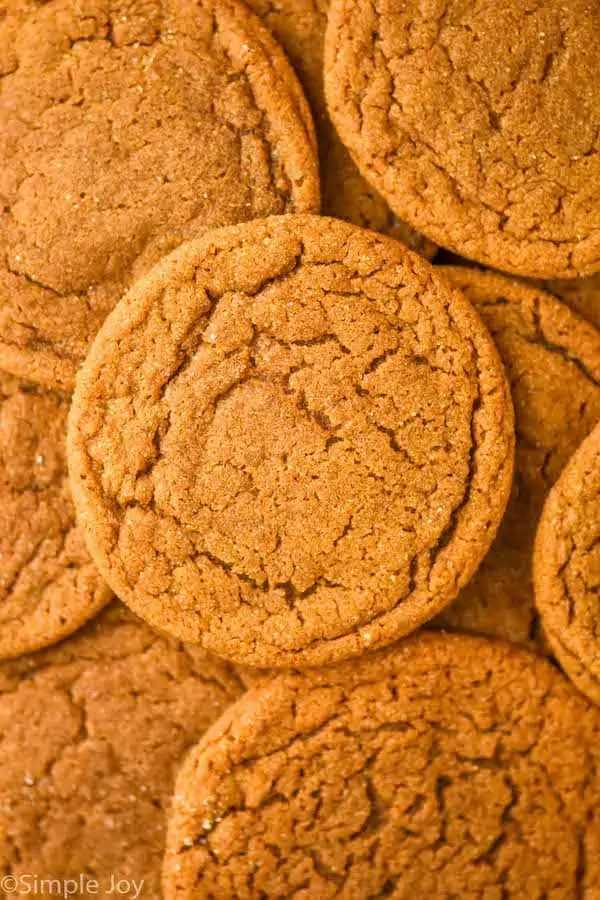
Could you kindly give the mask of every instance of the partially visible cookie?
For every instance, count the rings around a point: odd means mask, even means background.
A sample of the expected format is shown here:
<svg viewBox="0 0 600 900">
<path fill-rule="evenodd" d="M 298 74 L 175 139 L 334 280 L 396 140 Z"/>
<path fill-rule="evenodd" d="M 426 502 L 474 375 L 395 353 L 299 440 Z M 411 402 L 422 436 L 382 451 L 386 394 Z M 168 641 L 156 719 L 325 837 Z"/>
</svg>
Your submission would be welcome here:
<svg viewBox="0 0 600 900">
<path fill-rule="evenodd" d="M 561 665 L 579 688 L 591 699 L 600 705 L 600 424 L 583 443 L 569 462 L 548 497 L 540 521 L 535 543 L 534 569 L 535 599 L 545 636 Z"/>
<path fill-rule="evenodd" d="M 305 898 L 414 898 L 470 900 L 595 897 L 600 889 L 600 712 L 580 695 L 552 665 L 528 651 L 479 637 L 423 634 L 391 649 L 332 669 L 280 675 L 246 694 L 208 733 L 187 758 L 179 774 L 169 821 L 163 883 L 166 900 L 239 900 Z"/>
<path fill-rule="evenodd" d="M 305 89 L 315 115 L 315 124 L 319 139 L 321 170 L 321 184 L 324 214 L 333 216 L 363 227 L 385 233 L 400 240 L 412 249 L 430 259 L 436 254 L 437 246 L 394 215 L 386 203 L 361 175 L 340 140 L 328 116 L 323 89 L 323 49 L 329 0 L 253 0 L 245 0 L 252 10 L 258 14 L 286 52 Z"/>
<path fill-rule="evenodd" d="M 0 659 L 19 655 L 54 643 L 77 629 L 109 601 L 112 594 L 89 557 L 80 529 L 76 525 L 68 478 L 66 459 L 66 430 L 70 396 L 37 386 L 0 372 Z"/>
<path fill-rule="evenodd" d="M 335 661 L 393 641 L 435 615 L 471 577 L 494 536 L 510 492 L 514 435 L 509 392 L 494 345 L 471 305 L 428 264 L 397 241 L 324 217 L 284 216 L 215 231 L 175 252 L 125 297 L 101 330 L 79 375 L 70 422 L 70 465 L 74 495 L 91 554 L 117 594 L 152 625 L 241 663 L 259 666 L 313 665 Z"/>
<path fill-rule="evenodd" d="M 18 880 L 36 876 L 40 879 L 96 879 L 100 888 L 93 893 L 100 897 L 118 896 L 110 884 L 120 880 L 142 882 L 139 898 L 160 898 L 160 870 L 164 847 L 165 814 L 169 806 L 175 772 L 187 750 L 243 690 L 233 668 L 196 648 L 191 648 L 157 635 L 116 602 L 75 636 L 57 646 L 13 662 L 0 664 L 0 873 Z M 4 898 L 22 896 L 23 890 L 10 891 L 7 877 Z"/>
<path fill-rule="evenodd" d="M 0 364 L 13 373 L 42 383 L 69 387 L 97 329 L 128 286 L 175 245 L 207 228 L 283 212 L 317 212 L 319 205 L 318 164 L 310 111 L 297 80 L 283 53 L 261 22 L 238 0 L 91 0 L 81 4 L 66 0 L 6 0 L 0 24 Z"/>
<path fill-rule="evenodd" d="M 537 523 L 546 496 L 572 453 L 600 419 L 600 333 L 557 299 L 527 284 L 499 275 L 465 267 L 440 268 L 473 304 L 492 334 L 507 372 L 515 408 L 516 456 L 513 495 L 497 538 L 477 573 L 452 606 L 445 610 L 438 624 L 494 634 L 518 642 L 538 640 L 531 574 L 533 545 Z"/>
<path fill-rule="evenodd" d="M 419 0 L 332 0 L 326 37 L 325 82 L 328 105 L 335 126 L 365 178 L 379 191 L 397 215 L 440 245 L 486 265 L 520 275 L 541 278 L 581 277 L 600 271 L 600 41 L 600 4 L 586 0 L 541 0 L 529 5 L 520 0 L 423 2 Z"/>
<path fill-rule="evenodd" d="M 547 282 L 545 286 L 548 291 L 560 297 L 572 308 L 598 328 L 600 328 L 600 273 L 583 279 L 567 279 Z"/>
</svg>

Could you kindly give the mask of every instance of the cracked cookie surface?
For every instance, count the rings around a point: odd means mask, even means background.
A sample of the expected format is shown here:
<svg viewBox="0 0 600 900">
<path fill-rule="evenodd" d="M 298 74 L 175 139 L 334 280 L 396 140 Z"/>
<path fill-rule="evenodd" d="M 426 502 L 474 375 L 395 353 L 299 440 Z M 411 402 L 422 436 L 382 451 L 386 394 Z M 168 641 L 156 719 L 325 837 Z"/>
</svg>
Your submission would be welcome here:
<svg viewBox="0 0 600 900">
<path fill-rule="evenodd" d="M 508 387 L 493 342 L 468 303 L 433 268 L 398 242 L 330 218 L 285 216 L 216 231 L 179 249 L 127 295 L 102 329 L 79 376 L 69 428 L 70 466 L 74 495 L 91 554 L 118 596 L 155 626 L 238 661 L 260 666 L 325 663 L 390 642 L 435 615 L 470 577 L 493 538 L 510 491 L 514 434 Z"/>
<path fill-rule="evenodd" d="M 464 635 L 422 634 L 387 651 L 330 669 L 280 675 L 246 694 L 209 732 L 187 758 L 179 774 L 169 821 L 163 883 L 166 900 L 314 898 L 470 898 L 481 900 L 595 897 L 600 887 L 600 779 L 598 775 L 600 715 L 545 659 L 505 643 Z"/>
<path fill-rule="evenodd" d="M 464 267 L 440 268 L 473 304 L 493 336 L 508 376 L 515 410 L 516 454 L 513 494 L 495 542 L 474 577 L 451 607 L 444 611 L 437 624 L 490 633 L 518 642 L 536 641 L 542 647 L 534 608 L 531 564 L 537 522 L 547 495 L 571 455 L 600 419 L 600 333 L 557 299 L 527 284 L 502 276 Z"/>
<path fill-rule="evenodd" d="M 545 289 L 564 300 L 569 306 L 593 324 L 600 329 L 600 273 L 581 279 L 569 279 L 550 281 L 544 285 Z"/>
<path fill-rule="evenodd" d="M 317 212 L 319 204 L 318 167 L 312 122 L 304 95 L 284 55 L 260 21 L 237 0 L 109 0 L 87 0 L 83 5 L 64 0 L 8 0 L 0 15 L 0 361 L 7 370 L 42 383 L 69 387 L 95 333 L 126 288 L 173 247 L 207 228 L 285 212 Z"/>
<path fill-rule="evenodd" d="M 70 399 L 68 395 L 34 385 L 0 372 L 0 658 L 14 657 L 53 643 L 74 631 L 110 601 L 112 594 L 89 557 L 81 531 L 77 526 L 68 479 L 66 456 L 66 428 Z"/>
<path fill-rule="evenodd" d="M 543 278 L 584 276 L 600 270 L 600 71 L 596 63 L 600 52 L 600 6 L 590 0 L 549 0 L 489 2 L 454 0 L 332 0 L 326 37 L 325 82 L 329 110 L 340 135 L 363 174 L 399 216 L 440 245 L 487 265 L 517 274 Z"/>
<path fill-rule="evenodd" d="M 160 900 L 160 869 L 164 846 L 165 819 L 176 771 L 185 753 L 243 690 L 232 667 L 197 648 L 190 648 L 156 634 L 116 601 L 77 635 L 48 650 L 0 665 L 0 874 L 27 875 L 64 880 L 84 874 L 101 882 L 98 896 L 109 896 L 110 877 L 145 880 L 139 897 Z M 19 896 L 8 892 L 3 897 Z"/>
<path fill-rule="evenodd" d="M 598 425 L 570 460 L 549 495 L 541 516 L 535 544 L 534 565 L 535 600 L 545 635 L 558 660 L 577 686 L 592 700 L 600 704 L 600 427 Z"/>
<path fill-rule="evenodd" d="M 395 217 L 386 203 L 361 175 L 337 135 L 328 115 L 324 96 L 323 79 L 323 52 L 329 0 L 246 0 L 251 9 L 258 15 L 284 49 L 300 79 L 313 109 L 319 143 L 323 213 L 369 229 L 378 231 L 400 240 L 411 249 L 430 259 L 435 255 L 437 248 L 435 244 Z"/>
</svg>

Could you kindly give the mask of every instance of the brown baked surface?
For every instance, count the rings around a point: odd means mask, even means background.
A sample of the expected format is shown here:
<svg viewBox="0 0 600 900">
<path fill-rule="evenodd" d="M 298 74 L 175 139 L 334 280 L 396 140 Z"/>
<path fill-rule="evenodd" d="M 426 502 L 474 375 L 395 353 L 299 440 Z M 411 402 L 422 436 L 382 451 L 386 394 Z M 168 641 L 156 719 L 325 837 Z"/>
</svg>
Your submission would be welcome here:
<svg viewBox="0 0 600 900">
<path fill-rule="evenodd" d="M 127 287 L 170 249 L 206 228 L 278 213 L 318 211 L 319 195 L 316 147 L 308 106 L 289 64 L 267 30 L 238 0 L 151 0 L 133 4 L 127 0 L 50 1 L 6 0 L 0 25 L 0 361 L 9 371 L 40 382 L 69 387 L 97 329 Z"/>
<path fill-rule="evenodd" d="M 524 5 L 523 0 L 422 2 L 418 0 L 332 0 L 326 39 L 325 82 L 328 104 L 335 126 L 363 175 L 382 194 L 396 214 L 439 244 L 462 255 L 507 272 L 544 278 L 583 276 L 600 270 L 600 22 L 600 5 L 590 0 L 542 0 Z"/>
<path fill-rule="evenodd" d="M 360 174 L 337 134 L 327 113 L 323 84 L 323 52 L 329 0 L 246 0 L 247 4 L 261 19 L 284 49 L 301 81 L 315 115 L 315 123 L 319 141 L 323 213 L 395 237 L 426 258 L 432 259 L 437 250 L 437 246 L 394 215 L 387 204 Z"/>
<path fill-rule="evenodd" d="M 70 424 L 70 467 L 76 503 L 92 556 L 117 594 L 151 624 L 237 661 L 257 666 L 322 664 L 388 643 L 426 621 L 452 599 L 474 571 L 496 532 L 510 491 L 514 434 L 508 387 L 493 342 L 468 303 L 431 266 L 398 242 L 329 218 L 286 216 L 219 230 L 181 248 L 131 291 L 106 323 L 80 373 Z"/>
<path fill-rule="evenodd" d="M 533 600 L 531 565 L 536 526 L 546 496 L 572 453 L 600 419 L 600 333 L 558 300 L 535 288 L 510 278 L 465 267 L 441 269 L 473 304 L 494 338 L 509 380 L 515 410 L 516 446 L 515 475 L 512 498 L 495 542 L 478 571 L 453 605 L 444 611 L 437 624 L 485 632 L 519 642 L 535 641 L 541 646 Z"/>
<path fill-rule="evenodd" d="M 568 305 L 598 328 L 600 328 L 600 273 L 581 279 L 566 279 L 547 282 L 545 286 L 547 290 L 564 300 Z"/>
<path fill-rule="evenodd" d="M 160 869 L 164 848 L 165 812 L 169 805 L 175 773 L 185 753 L 243 690 L 233 668 L 201 651 L 157 635 L 116 602 L 76 636 L 50 649 L 0 666 L 0 874 L 13 876 L 32 875 L 47 879 L 96 878 L 102 888 L 96 896 L 108 897 L 111 876 L 145 882 L 140 898 L 160 898 Z"/>
<path fill-rule="evenodd" d="M 429 634 L 333 669 L 281 675 L 245 695 L 190 753 L 179 775 L 169 823 L 163 884 L 166 900 L 285 898 L 389 897 L 473 900 L 594 897 L 600 888 L 600 781 L 598 773 L 600 714 L 545 659 L 506 644 L 470 636 Z"/>
<path fill-rule="evenodd" d="M 36 386 L 0 372 L 0 659 L 19 655 L 56 642 L 78 628 L 107 603 L 113 595 L 93 564 L 86 549 L 82 533 L 76 525 L 68 478 L 66 459 L 66 427 L 70 398 L 65 394 Z"/>
<path fill-rule="evenodd" d="M 591 699 L 600 705 L 600 424 L 583 443 L 569 462 L 549 495 L 541 517 L 536 538 L 534 561 L 535 601 L 548 642 L 562 666 L 575 683 Z"/>
</svg>

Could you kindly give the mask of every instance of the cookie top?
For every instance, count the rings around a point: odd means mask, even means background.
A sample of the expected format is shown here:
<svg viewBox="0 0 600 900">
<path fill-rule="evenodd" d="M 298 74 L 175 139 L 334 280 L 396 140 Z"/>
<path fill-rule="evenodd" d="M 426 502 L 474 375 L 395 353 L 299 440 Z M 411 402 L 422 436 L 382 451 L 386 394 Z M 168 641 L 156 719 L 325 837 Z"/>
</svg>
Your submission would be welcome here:
<svg viewBox="0 0 600 900">
<path fill-rule="evenodd" d="M 572 308 L 598 328 L 600 328 L 600 273 L 583 279 L 566 279 L 547 282 L 545 286 L 548 291 L 560 297 Z"/>
<path fill-rule="evenodd" d="M 535 543 L 534 566 L 535 599 L 545 636 L 559 661 L 578 687 L 600 705 L 600 642 L 598 632 L 600 609 L 600 424 L 582 444 L 567 465 L 549 495 L 541 517 Z"/>
<path fill-rule="evenodd" d="M 257 13 L 284 49 L 299 77 L 314 112 L 321 160 L 321 186 L 324 214 L 391 235 L 428 259 L 432 259 L 438 249 L 435 244 L 396 217 L 382 197 L 364 179 L 354 164 L 350 155 L 338 137 L 327 112 L 323 87 L 323 49 L 329 0 L 278 0 L 277 4 L 269 0 L 246 0 L 249 7 Z"/>
<path fill-rule="evenodd" d="M 178 777 L 169 823 L 163 884 L 166 900 L 314 897 L 475 898 L 592 897 L 600 887 L 599 745 L 600 715 L 547 661 L 522 649 L 472 636 L 423 634 L 388 651 L 328 670 L 280 675 L 248 693 L 215 725 L 187 758 Z"/>
<path fill-rule="evenodd" d="M 0 361 L 7 370 L 43 383 L 70 387 L 94 333 L 130 283 L 182 240 L 210 227 L 288 211 L 318 211 L 319 197 L 316 149 L 309 109 L 291 67 L 267 30 L 239 0 L 149 0 L 143 4 L 120 0 L 89 0 L 83 5 L 66 0 L 9 0 L 0 25 Z"/>
<path fill-rule="evenodd" d="M 76 526 L 66 464 L 66 428 L 70 397 L 64 394 L 37 386 L 0 372 L 0 659 L 15 656 L 52 644 L 74 631 L 108 602 L 112 594 L 89 557 L 80 529 Z"/>
<path fill-rule="evenodd" d="M 496 531 L 511 486 L 513 433 L 512 412 L 503 370 L 490 337 L 468 303 L 433 268 L 398 242 L 329 218 L 286 216 L 218 230 L 177 250 L 123 299 L 100 333 L 79 375 L 70 424 L 70 469 L 78 511 L 92 555 L 118 595 L 151 624 L 239 662 L 260 666 L 309 665 L 328 662 L 389 642 L 435 615 L 471 576 Z"/>
<path fill-rule="evenodd" d="M 330 113 L 340 135 L 364 175 L 399 216 L 439 244 L 482 263 L 513 273 L 543 278 L 584 276 L 600 270 L 600 67 L 600 6 L 591 0 L 541 0 L 525 9 L 522 0 L 425 3 L 415 0 L 332 0 L 326 39 L 325 82 Z"/>
<path fill-rule="evenodd" d="M 531 575 L 531 559 L 537 521 L 548 492 L 575 449 L 600 419 L 600 333 L 558 300 L 530 285 L 498 275 L 464 267 L 440 268 L 473 304 L 494 338 L 509 379 L 515 411 L 516 455 L 513 495 L 497 538 L 477 573 L 453 605 L 442 613 L 440 624 L 494 634 L 519 642 L 538 639 Z"/>
<path fill-rule="evenodd" d="M 99 882 L 98 896 L 108 896 L 111 877 L 145 882 L 139 897 L 160 897 L 160 868 L 164 848 L 165 812 L 169 804 L 175 772 L 185 752 L 200 739 L 206 729 L 242 691 L 235 673 L 225 662 L 213 659 L 199 648 L 190 648 L 156 634 L 116 602 L 76 636 L 49 650 L 0 665 L 0 873 L 17 877 L 35 873 L 39 878 L 76 879 L 82 872 Z"/>
</svg>

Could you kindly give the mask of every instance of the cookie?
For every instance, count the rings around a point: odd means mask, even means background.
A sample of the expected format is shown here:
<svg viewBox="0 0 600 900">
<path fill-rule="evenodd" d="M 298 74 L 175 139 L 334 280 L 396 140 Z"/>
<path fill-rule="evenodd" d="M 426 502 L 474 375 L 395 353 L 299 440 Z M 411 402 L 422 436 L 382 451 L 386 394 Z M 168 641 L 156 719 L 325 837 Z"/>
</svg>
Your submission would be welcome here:
<svg viewBox="0 0 600 900">
<path fill-rule="evenodd" d="M 12 657 L 52 644 L 74 631 L 107 604 L 113 595 L 98 573 L 87 552 L 81 531 L 77 526 L 68 480 L 66 457 L 66 427 L 70 399 L 67 395 L 29 383 L 0 372 L 0 659 Z"/>
<path fill-rule="evenodd" d="M 169 821 L 163 885 L 166 900 L 282 898 L 392 897 L 473 898 L 593 897 L 600 883 L 599 751 L 600 715 L 547 661 L 527 651 L 473 636 L 423 634 L 388 651 L 328 670 L 280 675 L 247 694 L 212 728 L 185 761 L 179 775 Z"/>
<path fill-rule="evenodd" d="M 490 337 L 468 303 L 432 267 L 400 243 L 330 218 L 286 216 L 218 230 L 178 250 L 129 293 L 103 327 L 79 376 L 70 422 L 70 469 L 76 503 L 92 556 L 118 595 L 152 625 L 239 662 L 259 666 L 310 665 L 331 662 L 389 642 L 426 621 L 452 599 L 474 571 L 494 535 L 510 491 L 513 442 L 512 412 L 503 370 Z"/>
<path fill-rule="evenodd" d="M 429 238 L 463 256 L 507 272 L 539 278 L 579 277 L 600 271 L 600 56 L 600 6 L 590 0 L 544 0 L 525 6 L 521 0 L 425 3 L 415 0 L 332 0 L 325 46 L 325 87 L 331 118 L 364 177 L 381 193 L 395 213 Z"/>
<path fill-rule="evenodd" d="M 228 664 L 154 633 L 116 602 L 74 637 L 57 646 L 0 667 L 0 872 L 19 881 L 29 874 L 48 879 L 93 878 L 98 884 L 97 896 L 109 897 L 111 881 L 143 882 L 140 898 L 159 898 L 166 819 L 175 772 L 185 753 L 243 690 L 235 673 Z M 8 891 L 3 896 L 17 896 L 23 891 Z"/>
<path fill-rule="evenodd" d="M 545 289 L 564 300 L 568 305 L 598 328 L 600 328 L 600 274 L 581 279 L 569 279 L 546 282 Z"/>
<path fill-rule="evenodd" d="M 396 218 L 380 195 L 361 176 L 337 134 L 328 116 L 323 90 L 323 49 L 329 0 L 278 0 L 277 4 L 269 0 L 245 0 L 251 9 L 258 14 L 284 49 L 300 79 L 315 114 L 315 123 L 319 139 L 321 179 L 323 213 L 360 226 L 385 233 L 400 240 L 412 249 L 429 259 L 433 258 L 437 251 L 436 245 L 405 223 Z"/>
<path fill-rule="evenodd" d="M 535 599 L 545 636 L 558 660 L 577 686 L 593 701 L 600 705 L 600 647 L 598 633 L 600 582 L 600 424 L 587 438 L 568 463 L 549 495 L 540 519 L 535 545 L 534 562 Z"/>
<path fill-rule="evenodd" d="M 438 624 L 493 634 L 518 642 L 536 641 L 541 647 L 533 599 L 531 562 L 536 526 L 546 496 L 572 453 L 600 419 L 600 333 L 558 300 L 527 284 L 498 275 L 464 267 L 441 269 L 473 304 L 494 337 L 509 379 L 514 405 L 517 440 L 513 495 L 497 538 L 477 573 L 452 606 L 444 612 Z"/>
<path fill-rule="evenodd" d="M 319 211 L 317 146 L 308 106 L 293 71 L 266 28 L 239 0 L 148 0 L 142 4 L 123 0 L 87 0 L 84 5 L 65 0 L 9 0 L 0 23 L 0 250 L 0 362 L 6 370 L 42 383 L 69 387 L 96 331 L 127 287 L 171 248 L 207 228 L 283 212 Z"/>
</svg>

